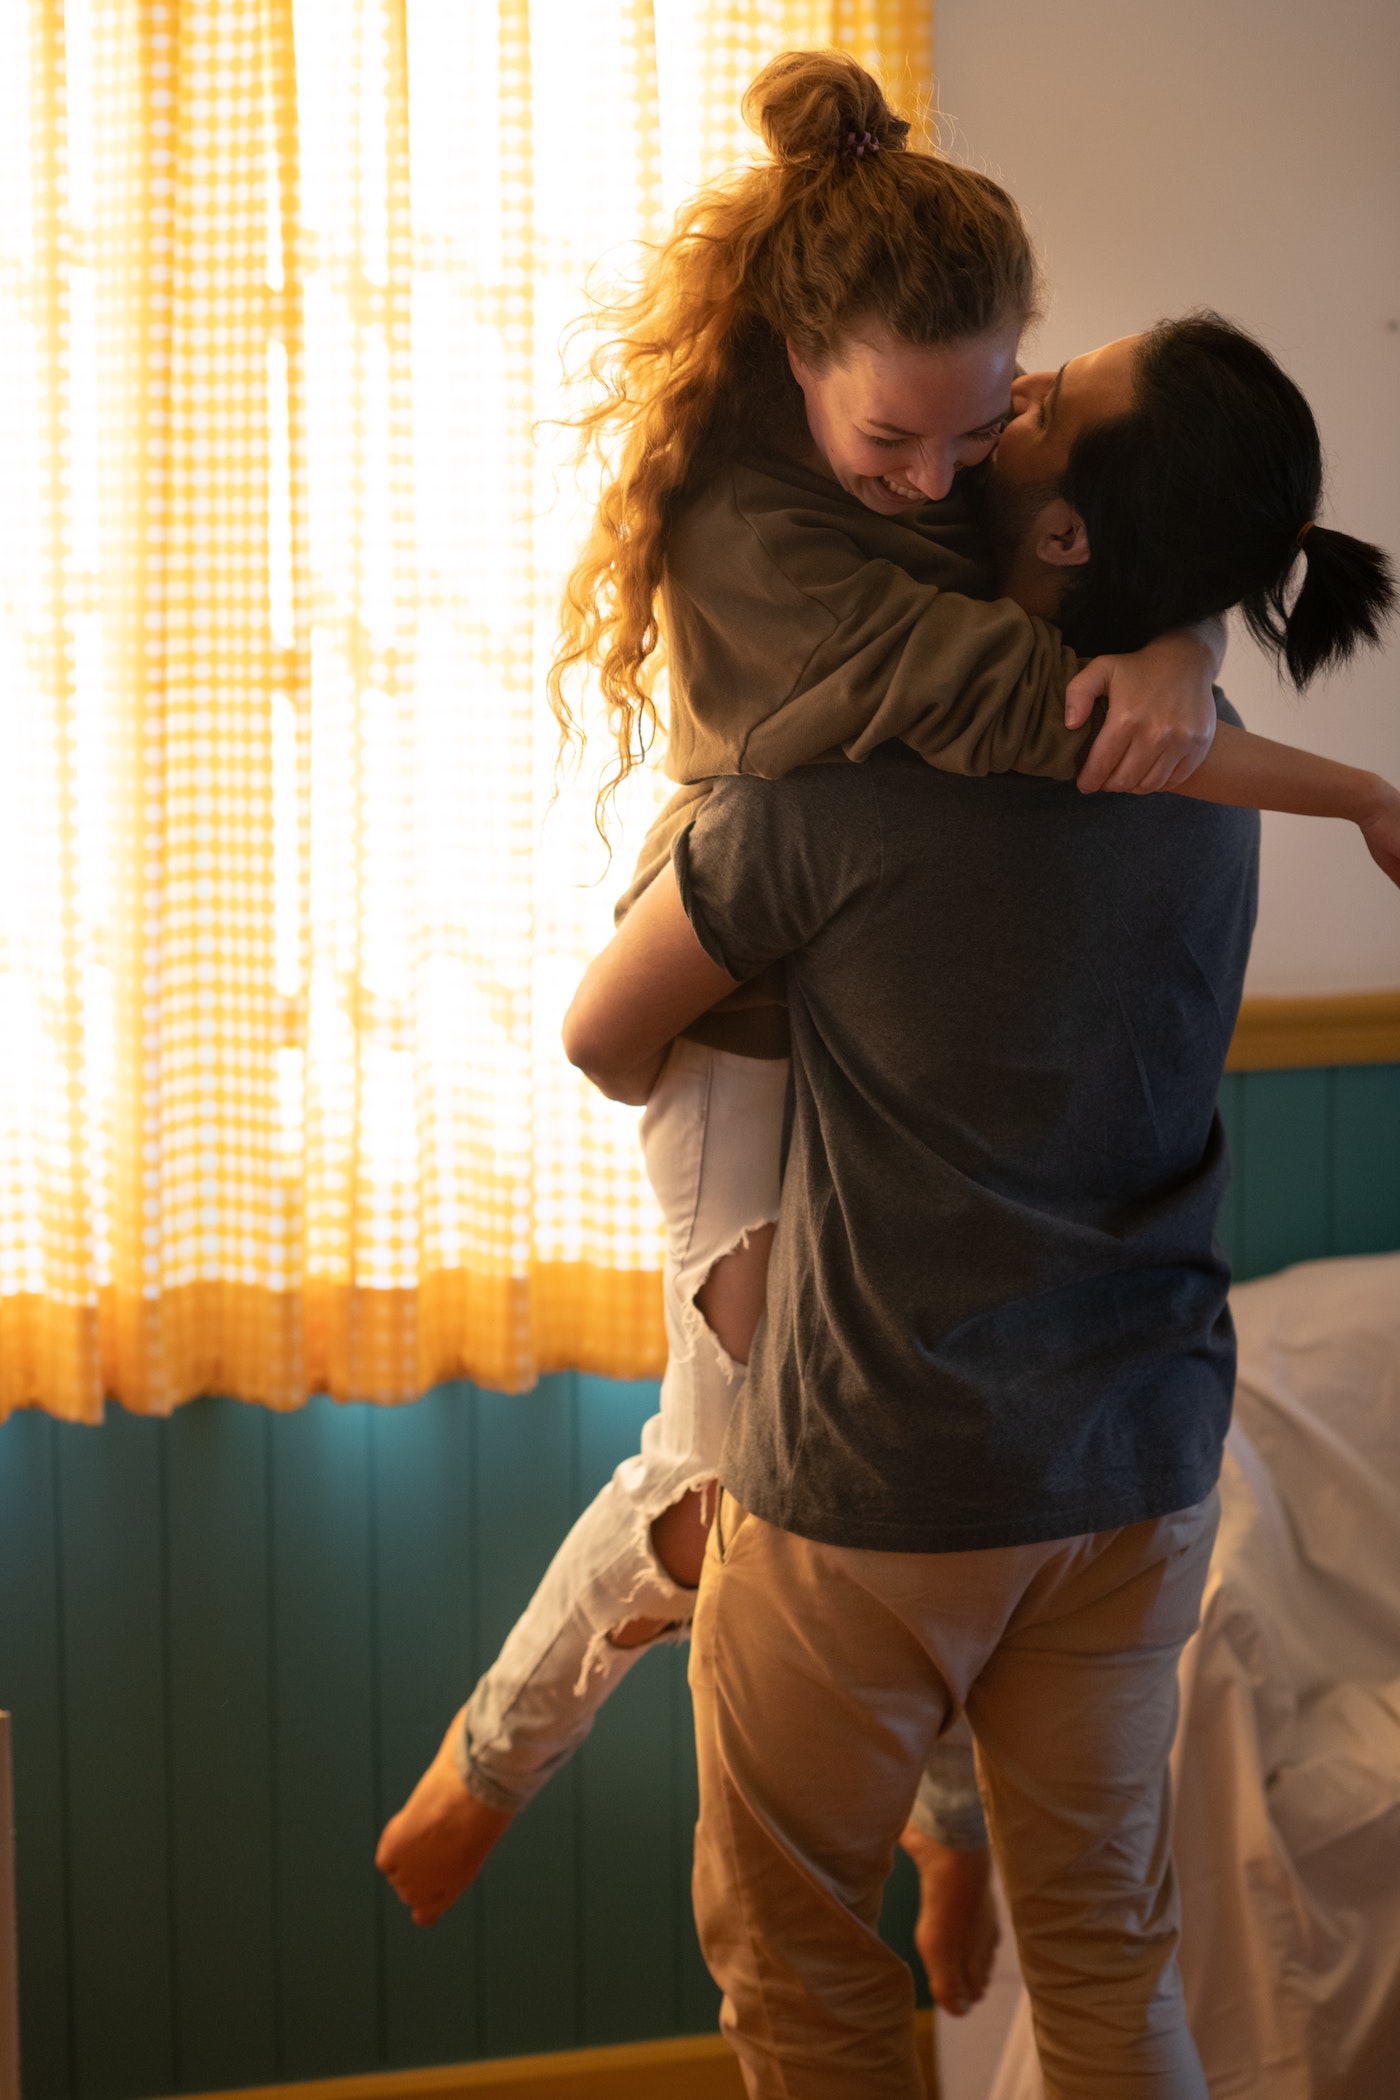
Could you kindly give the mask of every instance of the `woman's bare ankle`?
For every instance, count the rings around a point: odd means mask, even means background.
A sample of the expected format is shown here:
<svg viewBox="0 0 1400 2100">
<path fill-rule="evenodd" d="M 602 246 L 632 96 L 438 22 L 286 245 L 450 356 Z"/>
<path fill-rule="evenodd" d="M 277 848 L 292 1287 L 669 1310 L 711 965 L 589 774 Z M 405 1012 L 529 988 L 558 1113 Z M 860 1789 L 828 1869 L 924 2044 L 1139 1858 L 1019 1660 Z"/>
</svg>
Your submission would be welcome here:
<svg viewBox="0 0 1400 2100">
<path fill-rule="evenodd" d="M 986 1993 L 1001 1932 L 992 1885 L 990 1853 L 984 1848 L 954 1850 L 910 1825 L 901 1836 L 901 1844 L 917 1865 L 920 1879 L 920 1909 L 914 1937 L 935 2000 L 943 2010 L 956 2016 L 968 2012 Z"/>
</svg>

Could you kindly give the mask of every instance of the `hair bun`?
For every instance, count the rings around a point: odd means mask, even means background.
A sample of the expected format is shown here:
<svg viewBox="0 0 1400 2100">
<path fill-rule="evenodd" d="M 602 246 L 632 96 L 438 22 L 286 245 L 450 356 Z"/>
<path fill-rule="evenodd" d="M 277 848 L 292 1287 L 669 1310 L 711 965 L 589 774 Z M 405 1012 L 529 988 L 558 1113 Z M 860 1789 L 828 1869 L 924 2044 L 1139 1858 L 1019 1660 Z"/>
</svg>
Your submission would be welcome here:
<svg viewBox="0 0 1400 2100">
<path fill-rule="evenodd" d="M 778 55 L 758 74 L 742 100 L 744 120 L 760 135 L 778 162 L 793 165 L 835 158 L 849 152 L 848 139 L 869 140 L 882 151 L 902 150 L 911 126 L 891 111 L 876 80 L 850 57 L 835 51 L 791 51 Z"/>
</svg>

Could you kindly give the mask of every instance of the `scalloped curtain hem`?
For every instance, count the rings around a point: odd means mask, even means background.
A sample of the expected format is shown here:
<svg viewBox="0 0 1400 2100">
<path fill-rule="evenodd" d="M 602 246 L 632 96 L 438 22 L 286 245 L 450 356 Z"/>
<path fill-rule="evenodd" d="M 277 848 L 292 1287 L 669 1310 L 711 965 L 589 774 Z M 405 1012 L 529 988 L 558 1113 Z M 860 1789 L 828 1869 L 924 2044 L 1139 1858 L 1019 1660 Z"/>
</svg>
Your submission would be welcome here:
<svg viewBox="0 0 1400 2100">
<path fill-rule="evenodd" d="M 415 1290 L 379 1290 L 316 1282 L 293 1294 L 225 1282 L 196 1282 L 148 1300 L 112 1289 L 101 1293 L 96 1306 L 69 1307 L 30 1293 L 0 1298 L 0 1422 L 18 1408 L 39 1408 L 63 1420 L 100 1424 L 107 1399 L 141 1415 L 166 1415 L 191 1398 L 214 1393 L 288 1412 L 319 1393 L 343 1402 L 402 1403 L 447 1380 L 464 1379 L 490 1390 L 523 1393 L 545 1373 L 570 1369 L 623 1379 L 659 1378 L 666 1358 L 659 1271 L 614 1271 L 584 1264 L 544 1263 L 523 1278 L 456 1271 L 431 1275 Z"/>
</svg>

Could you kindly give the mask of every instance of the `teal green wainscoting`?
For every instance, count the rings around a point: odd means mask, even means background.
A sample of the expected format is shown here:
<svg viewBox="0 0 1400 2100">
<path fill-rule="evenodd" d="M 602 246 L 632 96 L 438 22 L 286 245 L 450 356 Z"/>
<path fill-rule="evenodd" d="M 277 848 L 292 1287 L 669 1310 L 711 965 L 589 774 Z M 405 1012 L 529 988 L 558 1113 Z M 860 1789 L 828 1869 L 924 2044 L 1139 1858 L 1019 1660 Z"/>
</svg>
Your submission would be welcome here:
<svg viewBox="0 0 1400 2100">
<path fill-rule="evenodd" d="M 101 1432 L 21 1414 L 0 1430 L 0 1703 L 15 1714 L 23 2044 L 26 2100 L 111 2100 L 702 2030 L 713 2025 L 716 1998 L 697 1955 L 687 1902 L 694 1779 L 682 1650 L 649 1654 L 608 1706 L 586 1751 L 509 1834 L 472 1895 L 432 1933 L 415 1933 L 370 1866 L 378 1826 L 404 1796 L 481 1665 L 495 1650 L 569 1520 L 634 1442 L 655 1388 L 561 1375 L 522 1399 L 452 1385 L 396 1411 L 315 1403 L 290 1417 L 207 1399 L 158 1424 L 112 1409 Z M 1232 1075 L 1221 1096 L 1237 1163 L 1224 1234 L 1246 1276 L 1311 1256 L 1400 1247 L 1400 1066 Z M 914 1891 L 905 1864 L 888 1906 L 891 1937 L 907 1950 Z"/>
<path fill-rule="evenodd" d="M 0 1703 L 13 1711 L 18 1802 L 22 2019 L 26 2100 L 153 2095 L 714 2029 L 717 2001 L 695 1945 L 687 1886 L 696 1789 L 683 1649 L 648 1654 L 612 1699 L 585 1751 L 508 1834 L 473 1894 L 429 1934 L 413 1929 L 370 1865 L 378 1828 L 409 1790 L 482 1664 L 493 1655 L 573 1516 L 635 1443 L 656 1388 L 562 1375 L 515 1399 L 453 1384 L 397 1411 L 314 1403 L 289 1417 L 212 1398 L 157 1423 L 112 1408 L 100 1432 L 21 1414 L 0 1430 Z M 893 1932 L 907 1949 L 915 1895 L 906 1861 L 889 1902 Z"/>
</svg>

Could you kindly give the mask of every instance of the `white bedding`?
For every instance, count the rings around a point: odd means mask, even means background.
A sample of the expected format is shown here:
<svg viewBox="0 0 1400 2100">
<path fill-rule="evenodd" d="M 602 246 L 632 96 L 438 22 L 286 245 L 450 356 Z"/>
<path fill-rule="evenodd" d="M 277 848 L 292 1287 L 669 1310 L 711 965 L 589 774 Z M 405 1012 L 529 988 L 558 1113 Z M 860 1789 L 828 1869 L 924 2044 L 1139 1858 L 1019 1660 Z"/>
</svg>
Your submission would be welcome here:
<svg viewBox="0 0 1400 2100">
<path fill-rule="evenodd" d="M 1181 1659 L 1182 1715 L 1174 1760 L 1177 1801 L 1175 1850 L 1183 1904 L 1182 1968 L 1189 2012 L 1213 2100 L 1393 2100 L 1400 2091 L 1400 1255 L 1310 1263 L 1236 1288 L 1231 1297 L 1240 1339 L 1239 1385 L 1222 1480 L 1222 1528 L 1209 1575 L 1201 1629 Z M 1025 2002 L 1021 2003 L 988 2100 L 1041 2100 L 1041 2084 Z"/>
</svg>

